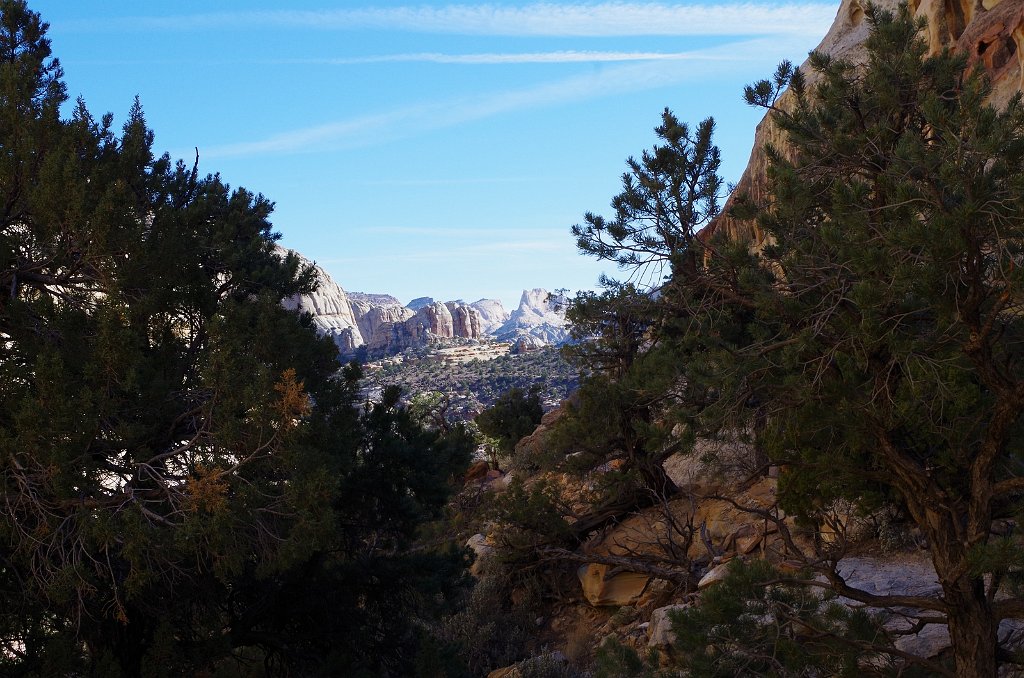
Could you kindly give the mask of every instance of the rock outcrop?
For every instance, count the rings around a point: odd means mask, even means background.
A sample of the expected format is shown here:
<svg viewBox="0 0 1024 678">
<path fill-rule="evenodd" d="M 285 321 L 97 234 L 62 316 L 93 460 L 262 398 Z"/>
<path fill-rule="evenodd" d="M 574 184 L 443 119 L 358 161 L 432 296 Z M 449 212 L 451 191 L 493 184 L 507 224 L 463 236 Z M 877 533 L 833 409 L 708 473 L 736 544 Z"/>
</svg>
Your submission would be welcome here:
<svg viewBox="0 0 1024 678">
<path fill-rule="evenodd" d="M 927 41 L 930 53 L 935 54 L 948 47 L 966 54 L 971 62 L 981 64 L 992 82 L 991 102 L 998 106 L 1005 104 L 1015 94 L 1024 88 L 1024 0 L 909 0 L 915 16 L 925 18 L 928 23 Z M 757 126 L 752 152 L 745 171 L 718 218 L 702 232 L 701 237 L 707 240 L 714 234 L 721 234 L 732 240 L 748 243 L 753 250 L 765 246 L 765 236 L 754 221 L 737 219 L 729 213 L 738 197 L 746 195 L 760 203 L 768 193 L 766 144 L 786 152 L 786 137 L 768 115 Z M 816 49 L 836 59 L 841 58 L 856 63 L 864 60 L 866 52 L 864 43 L 870 29 L 865 14 L 866 0 L 843 0 L 831 28 Z M 795 97 L 787 90 L 775 105 L 783 109 L 793 106 Z M 820 77 L 805 63 L 800 67 L 810 86 Z M 893 10 L 897 5 L 896 0 L 875 0 L 878 6 Z"/>
<path fill-rule="evenodd" d="M 377 356 L 393 354 L 409 348 L 422 346 L 440 340 L 461 338 L 460 339 L 478 340 L 482 338 L 480 317 L 476 309 L 461 302 L 450 302 L 444 303 L 432 301 L 421 306 L 414 312 L 409 307 L 388 311 L 396 317 L 390 322 L 382 321 L 373 327 L 373 331 L 366 343 L 371 356 Z M 379 315 L 384 315 L 382 310 Z"/>
<path fill-rule="evenodd" d="M 453 336 L 478 339 L 482 336 L 481 331 L 481 322 L 479 312 L 471 306 L 465 304 L 461 302 L 447 302 L 445 305 L 451 315 Z"/>
<path fill-rule="evenodd" d="M 407 304 L 407 308 L 408 308 L 415 312 L 428 305 L 434 303 L 434 299 L 431 297 L 421 297 L 414 299 Z"/>
<path fill-rule="evenodd" d="M 319 290 L 309 295 L 298 295 L 283 302 L 287 309 L 311 312 L 318 331 L 333 338 L 342 358 L 351 356 L 363 347 L 371 357 L 380 357 L 443 340 L 496 338 L 513 344 L 522 350 L 563 342 L 568 335 L 561 296 L 551 299 L 544 289 L 525 290 L 517 310 L 509 315 L 499 300 L 481 299 L 471 304 L 460 301 L 438 302 L 429 297 L 419 297 L 405 306 L 392 295 L 346 291 L 323 269 L 293 250 L 303 264 L 314 265 L 320 280 Z M 283 255 L 290 251 L 278 248 Z"/>
<path fill-rule="evenodd" d="M 509 320 L 509 313 L 505 309 L 501 301 L 494 299 L 481 299 L 469 305 L 476 310 L 480 317 L 480 330 L 483 335 L 491 335 L 500 327 Z"/>
<path fill-rule="evenodd" d="M 402 323 L 416 315 L 411 309 L 400 305 L 388 305 L 386 306 L 371 306 L 358 320 L 360 330 L 367 344 L 374 344 L 376 339 L 390 332 L 389 326 Z"/>
<path fill-rule="evenodd" d="M 282 256 L 291 253 L 298 257 L 302 265 L 314 265 L 320 281 L 317 291 L 308 295 L 298 295 L 284 300 L 284 308 L 311 313 L 318 331 L 332 338 L 337 346 L 340 354 L 351 354 L 365 343 L 348 295 L 331 277 L 327 272 L 294 250 L 288 250 L 279 247 L 278 251 Z"/>
<path fill-rule="evenodd" d="M 497 339 L 515 344 L 522 338 L 531 337 L 544 343 L 557 345 L 565 342 L 570 335 L 565 315 L 566 298 L 559 294 L 550 294 L 544 289 L 536 288 L 529 290 L 524 290 L 518 307 L 510 314 L 509 319 L 493 333 Z"/>
</svg>

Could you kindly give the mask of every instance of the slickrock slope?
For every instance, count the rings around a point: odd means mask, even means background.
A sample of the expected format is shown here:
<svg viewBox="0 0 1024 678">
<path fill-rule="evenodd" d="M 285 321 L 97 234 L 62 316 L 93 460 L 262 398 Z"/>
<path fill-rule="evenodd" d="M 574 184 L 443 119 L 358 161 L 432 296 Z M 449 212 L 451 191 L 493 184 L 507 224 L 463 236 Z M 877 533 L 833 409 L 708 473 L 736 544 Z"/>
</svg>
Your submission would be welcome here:
<svg viewBox="0 0 1024 678">
<path fill-rule="evenodd" d="M 332 337 L 341 354 L 351 354 L 365 343 L 359 328 L 357 318 L 349 298 L 344 289 L 333 280 L 328 273 L 319 266 L 315 266 L 320 280 L 320 285 L 317 291 L 310 295 L 295 296 L 283 302 L 286 309 L 306 311 L 312 314 L 317 328 L 321 333 Z M 313 263 L 299 253 L 291 250 L 306 265 Z M 279 248 L 281 255 L 290 251 Z"/>
<path fill-rule="evenodd" d="M 935 54 L 948 47 L 966 53 L 971 61 L 983 65 L 993 83 L 992 104 L 1003 105 L 1024 86 L 1024 0 L 909 0 L 916 16 L 925 17 L 928 22 L 928 42 L 930 51 Z M 865 52 L 863 44 L 869 30 L 864 11 L 866 0 L 843 0 L 833 25 L 816 49 L 832 56 L 856 62 L 863 59 Z M 766 180 L 767 159 L 764 149 L 766 143 L 785 150 L 785 138 L 767 115 L 758 126 L 750 159 L 733 196 L 747 194 L 757 202 L 764 198 L 767 189 Z M 701 234 L 706 238 L 721 232 L 731 239 L 749 243 L 756 250 L 764 244 L 764 236 L 753 222 L 738 220 L 728 214 L 734 200 L 730 199 L 726 204 L 721 216 Z M 780 97 L 778 105 L 783 108 L 791 107 L 794 99 L 788 91 Z M 811 85 L 815 82 L 816 76 L 805 63 L 800 67 Z M 876 0 L 877 5 L 888 8 L 896 8 L 895 0 Z"/>
</svg>

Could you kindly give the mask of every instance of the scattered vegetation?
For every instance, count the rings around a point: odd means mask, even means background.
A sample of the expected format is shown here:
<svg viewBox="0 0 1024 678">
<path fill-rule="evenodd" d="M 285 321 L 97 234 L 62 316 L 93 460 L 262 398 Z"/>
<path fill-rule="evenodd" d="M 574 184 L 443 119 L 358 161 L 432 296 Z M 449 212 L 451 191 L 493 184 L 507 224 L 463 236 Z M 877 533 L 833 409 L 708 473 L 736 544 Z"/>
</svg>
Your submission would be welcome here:
<svg viewBox="0 0 1024 678">
<path fill-rule="evenodd" d="M 463 420 L 474 418 L 511 389 L 518 389 L 524 392 L 535 390 L 543 407 L 548 410 L 567 397 L 575 388 L 578 381 L 578 371 L 563 358 L 557 348 L 551 346 L 519 354 L 507 354 L 489 360 L 447 361 L 435 351 L 428 348 L 407 351 L 399 356 L 367 365 L 366 392 L 372 392 L 389 385 L 399 385 L 410 397 L 420 393 L 435 391 L 448 395 L 451 403 L 450 416 Z"/>
</svg>

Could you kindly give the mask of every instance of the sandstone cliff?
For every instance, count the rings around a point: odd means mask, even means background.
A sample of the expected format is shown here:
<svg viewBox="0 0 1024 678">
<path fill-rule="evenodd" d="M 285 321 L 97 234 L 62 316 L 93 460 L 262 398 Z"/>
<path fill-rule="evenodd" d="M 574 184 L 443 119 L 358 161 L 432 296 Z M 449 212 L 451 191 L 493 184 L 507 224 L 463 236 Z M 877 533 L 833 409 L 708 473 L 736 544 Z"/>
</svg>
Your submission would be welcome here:
<svg viewBox="0 0 1024 678">
<path fill-rule="evenodd" d="M 1002 105 L 1023 88 L 1024 76 L 1024 0 L 909 0 L 916 17 L 925 17 L 928 23 L 927 45 L 933 54 L 949 47 L 965 53 L 972 62 L 982 64 L 993 83 L 992 103 Z M 864 58 L 864 41 L 869 31 L 864 11 L 866 0 L 843 0 L 831 28 L 816 49 L 833 57 L 857 62 Z M 767 159 L 764 149 L 767 144 L 786 150 L 785 137 L 767 115 L 758 126 L 750 159 L 733 196 L 748 195 L 759 203 L 767 193 Z M 732 197 L 726 203 L 721 216 L 701 234 L 706 238 L 718 232 L 731 239 L 749 243 L 755 249 L 764 245 L 764 236 L 753 222 L 736 219 L 729 214 L 733 201 Z M 787 91 L 779 98 L 778 106 L 787 108 L 793 105 L 793 96 Z M 805 63 L 800 66 L 810 86 L 817 76 Z M 896 0 L 877 0 L 875 5 L 892 9 L 897 6 Z"/>
<path fill-rule="evenodd" d="M 518 308 L 511 314 L 507 313 L 499 300 L 481 299 L 471 304 L 460 301 L 438 302 L 429 297 L 419 297 L 405 307 L 394 295 L 347 292 L 321 267 L 315 266 L 320 280 L 319 290 L 310 295 L 297 296 L 284 301 L 285 308 L 310 312 L 319 331 L 333 338 L 343 358 L 350 357 L 363 346 L 371 357 L 379 357 L 445 340 L 478 340 L 493 338 L 512 343 L 523 349 L 564 342 L 568 334 L 564 314 L 564 298 L 551 299 L 544 289 L 525 290 Z M 300 254 L 293 251 L 304 264 L 313 264 Z M 290 251 L 280 248 L 282 255 Z"/>
<path fill-rule="evenodd" d="M 501 301 L 494 299 L 481 299 L 469 305 L 478 311 L 480 317 L 481 327 L 481 333 L 486 335 L 492 334 L 509 319 L 509 314 L 502 305 Z"/>
<path fill-rule="evenodd" d="M 297 295 L 284 301 L 284 307 L 291 310 L 298 310 L 311 313 L 318 331 L 333 338 L 341 354 L 351 354 L 365 343 L 358 325 L 357 317 L 347 294 L 321 267 L 315 266 L 320 282 L 318 290 L 310 295 Z M 307 266 L 313 263 L 297 252 L 278 247 L 279 254 L 285 255 L 290 252 L 298 256 L 301 262 Z"/>
<path fill-rule="evenodd" d="M 458 301 L 443 303 L 434 301 L 426 302 L 426 298 L 421 298 L 416 311 L 408 307 L 400 309 L 388 308 L 387 317 L 394 316 L 392 320 L 386 321 L 384 311 L 379 311 L 380 322 L 374 325 L 367 339 L 367 346 L 370 356 L 379 356 L 397 353 L 408 348 L 421 346 L 441 340 L 457 338 L 475 340 L 483 338 L 480 315 L 475 308 Z"/>
</svg>

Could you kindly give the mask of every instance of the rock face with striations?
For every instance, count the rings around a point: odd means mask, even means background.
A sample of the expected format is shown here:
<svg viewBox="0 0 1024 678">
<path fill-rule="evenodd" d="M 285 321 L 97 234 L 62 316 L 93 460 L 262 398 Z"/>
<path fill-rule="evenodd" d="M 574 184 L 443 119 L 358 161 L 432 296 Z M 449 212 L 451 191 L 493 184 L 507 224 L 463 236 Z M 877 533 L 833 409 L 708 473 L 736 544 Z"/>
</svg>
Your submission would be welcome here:
<svg viewBox="0 0 1024 678">
<path fill-rule="evenodd" d="M 971 64 L 981 63 L 992 83 L 993 89 L 990 99 L 994 105 L 1001 106 L 1024 87 L 1024 0 L 909 0 L 909 5 L 915 16 L 925 18 L 928 23 L 926 38 L 930 53 L 935 54 L 947 47 L 966 54 Z M 753 149 L 746 169 L 719 217 L 701 233 L 703 239 L 719 233 L 732 240 L 748 243 L 752 249 L 759 249 L 766 244 L 765 236 L 754 221 L 737 219 L 729 214 L 736 199 L 745 194 L 760 203 L 768 194 L 767 177 L 768 159 L 764 149 L 769 144 L 786 152 L 786 137 L 768 115 L 757 127 Z M 841 58 L 856 63 L 864 60 L 866 52 L 864 43 L 869 31 L 869 23 L 865 15 L 866 0 L 843 0 L 831 28 L 816 49 L 834 58 Z M 785 110 L 793 106 L 795 97 L 787 90 L 775 104 Z M 805 62 L 800 68 L 810 85 L 815 84 L 819 77 Z M 886 9 L 896 9 L 896 0 L 876 0 L 876 5 Z"/>
<path fill-rule="evenodd" d="M 297 295 L 283 301 L 284 308 L 311 313 L 316 327 L 320 333 L 332 337 L 341 354 L 347 355 L 353 353 L 365 343 L 359 328 L 357 318 L 347 293 L 320 267 L 314 265 L 320 281 L 317 291 L 309 295 Z M 278 247 L 278 252 L 283 256 L 289 253 L 296 255 L 304 266 L 314 264 L 297 252 Z"/>
<path fill-rule="evenodd" d="M 406 348 L 422 346 L 440 339 L 449 339 L 458 338 L 478 340 L 482 338 L 480 317 L 476 309 L 461 302 L 452 302 L 442 303 L 421 298 L 416 311 L 408 307 L 403 308 L 393 321 L 379 323 L 375 328 L 367 343 L 369 353 L 374 356 L 398 353 Z"/>
<path fill-rule="evenodd" d="M 364 339 L 368 345 L 374 343 L 375 337 L 390 331 L 385 326 L 402 323 L 415 315 L 414 311 L 399 304 L 397 305 L 371 306 L 358 320 L 359 326 Z"/>
<path fill-rule="evenodd" d="M 456 302 L 446 302 L 445 306 L 448 310 L 452 318 L 453 335 L 459 337 L 479 339 L 482 335 L 481 330 L 481 321 L 479 313 L 475 308 L 460 301 Z"/>
</svg>

